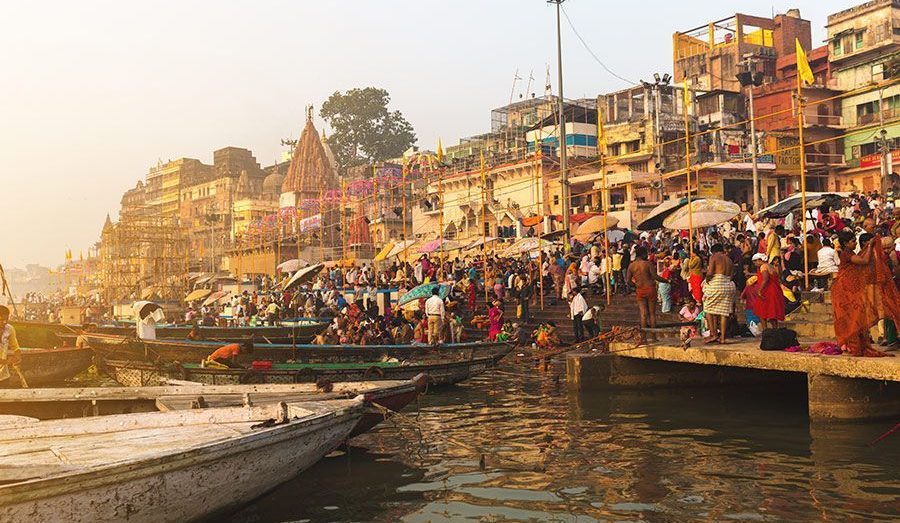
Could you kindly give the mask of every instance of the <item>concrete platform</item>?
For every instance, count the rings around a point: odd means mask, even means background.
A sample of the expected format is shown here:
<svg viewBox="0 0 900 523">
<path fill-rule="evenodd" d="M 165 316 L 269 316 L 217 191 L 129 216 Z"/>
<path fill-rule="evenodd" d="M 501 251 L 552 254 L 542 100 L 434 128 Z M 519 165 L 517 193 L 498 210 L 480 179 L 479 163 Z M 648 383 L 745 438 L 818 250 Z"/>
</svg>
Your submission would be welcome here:
<svg viewBox="0 0 900 523">
<path fill-rule="evenodd" d="M 609 354 L 569 354 L 567 358 L 567 378 L 571 387 L 578 389 L 663 387 L 694 385 L 730 385 L 788 378 L 797 379 L 802 374 L 807 379 L 810 418 L 817 420 L 849 420 L 898 417 L 900 413 L 900 357 L 864 358 L 759 350 L 758 338 L 724 345 L 697 345 L 683 350 L 676 340 L 666 340 L 636 347 L 631 343 L 612 343 Z M 816 340 L 804 339 L 800 344 L 807 346 Z"/>
</svg>

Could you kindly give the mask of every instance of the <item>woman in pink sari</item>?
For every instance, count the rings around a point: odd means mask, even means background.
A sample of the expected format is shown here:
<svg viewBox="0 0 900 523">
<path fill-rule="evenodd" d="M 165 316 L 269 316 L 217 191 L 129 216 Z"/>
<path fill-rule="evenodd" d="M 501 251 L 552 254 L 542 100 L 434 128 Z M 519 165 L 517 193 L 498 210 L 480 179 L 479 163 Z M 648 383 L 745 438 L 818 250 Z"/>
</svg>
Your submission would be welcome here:
<svg viewBox="0 0 900 523">
<path fill-rule="evenodd" d="M 489 330 L 488 337 L 490 341 L 495 341 L 498 334 L 502 331 L 503 321 L 503 314 L 504 314 L 501 303 L 498 301 L 494 301 L 488 313 L 489 325 Z"/>
</svg>

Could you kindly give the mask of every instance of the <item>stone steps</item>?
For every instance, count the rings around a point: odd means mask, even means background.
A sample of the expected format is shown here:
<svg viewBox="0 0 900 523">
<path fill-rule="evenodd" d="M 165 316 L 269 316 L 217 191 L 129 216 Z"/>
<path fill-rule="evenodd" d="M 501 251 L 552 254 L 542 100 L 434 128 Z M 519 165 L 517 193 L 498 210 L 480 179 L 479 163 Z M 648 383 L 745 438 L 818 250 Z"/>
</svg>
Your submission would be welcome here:
<svg viewBox="0 0 900 523">
<path fill-rule="evenodd" d="M 792 329 L 797 332 L 799 337 L 806 337 L 820 339 L 835 339 L 834 322 L 799 320 L 793 320 L 780 323 L 779 325 Z"/>
</svg>

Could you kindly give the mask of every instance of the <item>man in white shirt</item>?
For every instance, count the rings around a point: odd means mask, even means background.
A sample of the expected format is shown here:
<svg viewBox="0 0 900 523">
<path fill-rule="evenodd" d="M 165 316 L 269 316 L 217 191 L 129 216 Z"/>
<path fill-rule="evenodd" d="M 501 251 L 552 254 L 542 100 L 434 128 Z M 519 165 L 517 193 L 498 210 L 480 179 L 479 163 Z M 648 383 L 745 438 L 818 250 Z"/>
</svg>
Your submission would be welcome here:
<svg viewBox="0 0 900 523">
<path fill-rule="evenodd" d="M 437 345 L 440 341 L 441 328 L 443 324 L 445 309 L 444 302 L 439 295 L 440 286 L 435 286 L 432 291 L 432 295 L 425 303 L 425 312 L 427 317 L 428 329 L 428 342 L 432 345 Z"/>
<path fill-rule="evenodd" d="M 570 317 L 573 321 L 573 326 L 576 342 L 580 342 L 584 340 L 583 323 L 583 316 L 588 310 L 587 302 L 581 293 L 580 288 L 576 287 L 572 292 L 572 297 L 570 303 Z"/>
</svg>

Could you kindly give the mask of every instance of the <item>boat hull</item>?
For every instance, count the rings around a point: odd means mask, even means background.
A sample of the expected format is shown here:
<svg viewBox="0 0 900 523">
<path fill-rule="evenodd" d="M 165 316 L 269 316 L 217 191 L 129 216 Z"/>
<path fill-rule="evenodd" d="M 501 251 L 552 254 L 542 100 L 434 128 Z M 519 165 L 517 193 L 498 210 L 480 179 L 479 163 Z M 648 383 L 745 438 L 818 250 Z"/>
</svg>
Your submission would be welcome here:
<svg viewBox="0 0 900 523">
<path fill-rule="evenodd" d="M 67 347 L 63 348 L 45 349 L 23 348 L 21 352 L 22 358 L 20 369 L 29 387 L 60 383 L 86 370 L 93 363 L 93 352 L 88 348 Z"/>
<path fill-rule="evenodd" d="M 256 498 L 311 466 L 346 439 L 362 414 L 364 407 L 361 402 L 358 407 L 345 410 L 328 417 L 264 429 L 245 437 L 166 456 L 147 463 L 128 463 L 117 467 L 0 487 L 0 521 L 44 523 L 50 521 L 84 522 L 107 521 L 127 521 L 136 523 L 197 521 L 221 515 Z"/>
<path fill-rule="evenodd" d="M 398 380 L 409 380 L 421 373 L 427 374 L 430 385 L 450 385 L 482 373 L 496 366 L 500 359 L 508 353 L 508 349 L 500 353 L 480 358 L 383 367 L 373 365 L 369 367 L 344 369 L 338 368 L 267 370 L 241 369 L 220 369 L 189 367 L 174 365 L 162 366 L 142 362 L 107 360 L 104 365 L 108 373 L 120 384 L 133 387 L 158 385 L 169 379 L 181 379 L 211 385 L 228 385 L 258 383 L 314 383 L 321 380 L 332 382 Z"/>
<path fill-rule="evenodd" d="M 314 323 L 290 327 L 278 326 L 244 327 L 200 327 L 202 339 L 229 342 L 251 340 L 261 343 L 305 343 L 310 341 L 327 327 L 327 322 Z M 192 327 L 188 326 L 163 326 L 155 328 L 157 339 L 187 339 Z M 130 326 L 99 326 L 91 328 L 91 332 L 131 337 L 136 337 L 135 328 Z"/>
<path fill-rule="evenodd" d="M 377 345 L 365 346 L 300 344 L 296 345 L 280 344 L 254 344 L 254 359 L 272 361 L 279 364 L 288 361 L 298 361 L 322 363 L 347 363 L 361 361 L 377 361 L 387 357 L 403 360 L 415 357 L 460 354 L 470 357 L 484 356 L 508 350 L 509 344 L 501 342 L 478 342 L 474 343 L 449 344 L 433 347 L 425 345 Z M 214 342 L 196 342 L 188 340 L 141 340 L 120 336 L 86 333 L 83 337 L 90 347 L 94 349 L 101 359 L 136 360 L 155 362 L 199 363 L 223 344 Z"/>
</svg>

